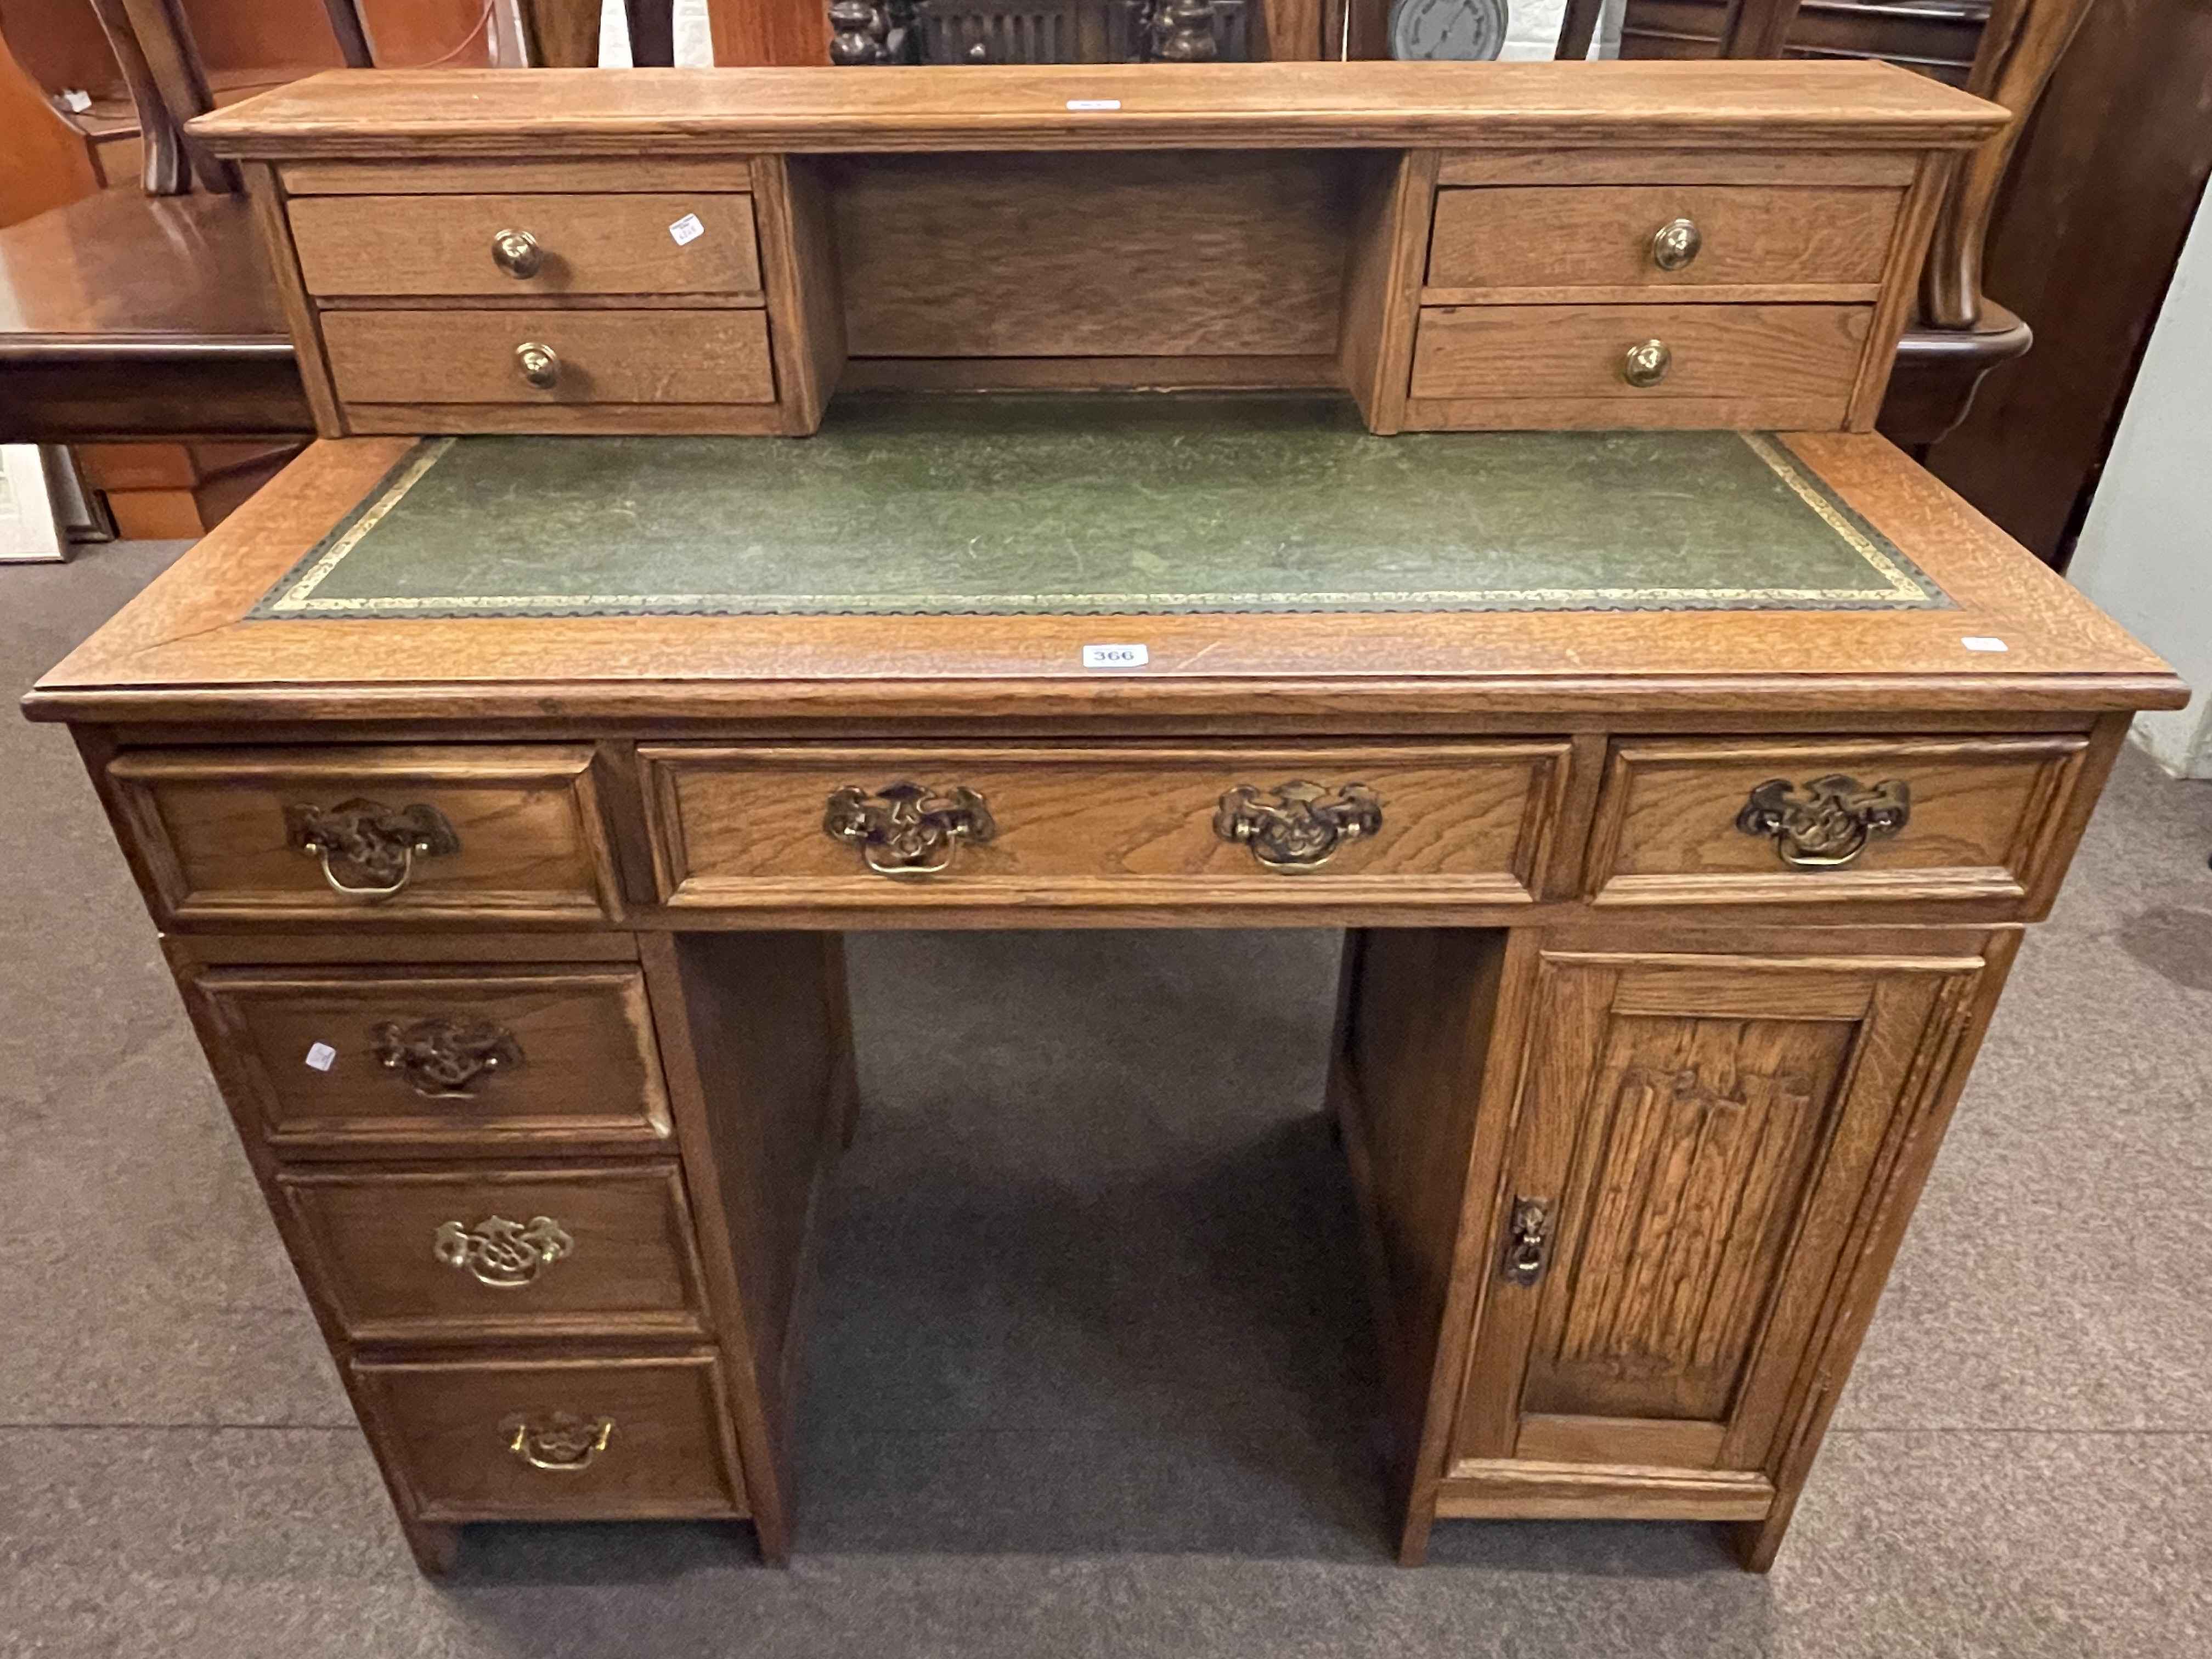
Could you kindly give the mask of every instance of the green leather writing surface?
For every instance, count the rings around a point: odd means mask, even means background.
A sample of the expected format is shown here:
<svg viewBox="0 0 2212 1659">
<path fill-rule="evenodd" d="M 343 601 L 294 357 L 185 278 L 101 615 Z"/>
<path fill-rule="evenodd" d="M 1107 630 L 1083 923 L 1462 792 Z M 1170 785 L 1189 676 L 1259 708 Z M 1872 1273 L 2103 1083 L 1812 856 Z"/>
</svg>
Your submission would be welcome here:
<svg viewBox="0 0 2212 1659">
<path fill-rule="evenodd" d="M 1336 399 L 1095 397 L 842 400 L 813 439 L 487 436 L 426 441 L 255 608 L 257 617 L 515 617 L 536 615 L 1079 614 L 1245 611 L 1922 608 L 1948 604 L 1932 582 L 1768 436 L 1733 433 L 1522 433 L 1370 436 Z"/>
</svg>

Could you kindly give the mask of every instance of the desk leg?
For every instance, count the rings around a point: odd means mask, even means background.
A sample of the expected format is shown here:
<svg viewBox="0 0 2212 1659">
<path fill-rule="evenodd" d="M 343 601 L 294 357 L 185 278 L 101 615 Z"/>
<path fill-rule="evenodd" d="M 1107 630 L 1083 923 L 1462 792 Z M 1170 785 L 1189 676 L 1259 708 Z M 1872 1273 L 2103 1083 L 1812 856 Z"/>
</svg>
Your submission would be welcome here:
<svg viewBox="0 0 2212 1659">
<path fill-rule="evenodd" d="M 780 1565 L 787 1559 L 791 1510 L 790 1451 L 803 1330 L 827 1190 L 837 1155 L 852 1131 L 854 1092 L 842 954 L 835 936 L 798 932 L 641 936 L 641 947 L 716 1326 L 731 1381 L 732 1411 L 753 1521 L 763 1559 Z"/>
</svg>

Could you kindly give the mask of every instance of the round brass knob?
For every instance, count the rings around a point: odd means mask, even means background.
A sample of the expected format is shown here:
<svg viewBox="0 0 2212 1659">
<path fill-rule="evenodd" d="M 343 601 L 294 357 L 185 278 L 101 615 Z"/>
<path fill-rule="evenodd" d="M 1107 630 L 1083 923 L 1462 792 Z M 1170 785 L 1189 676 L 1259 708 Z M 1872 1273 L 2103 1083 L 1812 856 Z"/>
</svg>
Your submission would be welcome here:
<svg viewBox="0 0 2212 1659">
<path fill-rule="evenodd" d="M 1693 221 L 1687 217 L 1678 217 L 1660 227 L 1653 234 L 1650 245 L 1651 259 L 1661 270 L 1675 271 L 1689 266 L 1702 249 L 1702 235 Z"/>
<path fill-rule="evenodd" d="M 1632 346 L 1625 352 L 1620 368 L 1621 377 L 1631 386 L 1644 389 L 1657 385 L 1665 378 L 1671 366 L 1671 350 L 1662 340 L 1653 338 Z"/>
<path fill-rule="evenodd" d="M 527 383 L 541 390 L 549 390 L 555 387 L 560 377 L 561 363 L 553 348 L 543 343 L 526 340 L 516 347 L 514 356 L 520 371 Z"/>
<path fill-rule="evenodd" d="M 496 231 L 492 240 L 493 257 L 495 264 L 508 275 L 519 280 L 529 278 L 538 273 L 543 263 L 544 251 L 531 231 L 507 228 Z"/>
</svg>

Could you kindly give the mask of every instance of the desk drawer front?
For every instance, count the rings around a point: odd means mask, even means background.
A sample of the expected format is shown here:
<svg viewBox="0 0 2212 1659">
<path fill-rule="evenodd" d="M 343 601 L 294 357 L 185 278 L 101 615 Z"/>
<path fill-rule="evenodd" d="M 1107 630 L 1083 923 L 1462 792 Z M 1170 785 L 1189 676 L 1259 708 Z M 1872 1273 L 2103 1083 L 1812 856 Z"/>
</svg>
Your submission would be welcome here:
<svg viewBox="0 0 2212 1659">
<path fill-rule="evenodd" d="M 1871 309 L 1865 306 L 1630 304 L 1430 307 L 1420 313 L 1413 371 L 1411 422 L 1423 424 L 1421 400 L 1462 410 L 1468 418 L 1435 422 L 1477 426 L 1752 426 L 1813 429 L 1841 426 L 1871 325 Z"/>
<path fill-rule="evenodd" d="M 584 1335 L 684 1336 L 702 1334 L 690 1222 L 674 1164 L 652 1164 L 625 1170 L 283 1173 L 277 1187 L 307 1243 L 301 1265 L 356 1341 Z"/>
<path fill-rule="evenodd" d="M 765 313 L 757 310 L 501 310 L 335 311 L 323 314 L 324 337 L 337 395 L 346 404 L 720 404 L 772 403 L 775 398 Z"/>
<path fill-rule="evenodd" d="M 1238 902 L 1428 891 L 1508 901 L 1529 896 L 1545 865 L 1567 763 L 1564 742 L 1333 748 L 1084 749 L 650 748 L 644 750 L 661 897 L 672 904 L 960 902 L 1020 898 L 1076 902 L 1203 902 L 1210 890 Z M 894 847 L 896 790 L 918 786 L 914 840 Z"/>
<path fill-rule="evenodd" d="M 303 198 L 290 203 L 291 221 L 305 285 L 315 295 L 708 295 L 759 303 L 761 281 L 751 199 L 745 194 L 614 195 L 475 194 Z"/>
<path fill-rule="evenodd" d="M 618 966 L 514 969 L 223 969 L 204 974 L 193 986 L 228 1036 L 270 1142 L 281 1149 L 362 1152 L 410 1146 L 450 1150 L 525 1146 L 541 1153 L 586 1142 L 661 1146 L 671 1135 L 667 1098 L 639 970 Z"/>
<path fill-rule="evenodd" d="M 355 1364 L 352 1367 L 368 1428 L 410 1507 L 422 1518 L 437 1521 L 597 1519 L 738 1516 L 747 1513 L 717 1364 L 709 1355 L 529 1363 Z"/>
<path fill-rule="evenodd" d="M 1587 889 L 1598 904 L 1752 902 L 1942 899 L 2019 900 L 2040 891 L 2052 860 L 2064 859 L 2055 831 L 2087 749 L 2083 737 L 1843 740 L 1777 744 L 1727 739 L 1620 743 L 1613 750 L 1589 854 Z"/>
<path fill-rule="evenodd" d="M 1511 187 L 1443 190 L 1437 196 L 1427 282 L 1435 289 L 1623 288 L 1666 292 L 1729 287 L 1850 288 L 1850 299 L 1871 300 L 1881 277 L 1903 193 L 1894 188 L 1810 188 L 1707 185 L 1641 185 L 1575 187 Z"/>
<path fill-rule="evenodd" d="M 422 920 L 586 921 L 618 914 L 617 888 L 605 834 L 589 748 L 561 745 L 139 750 L 124 753 L 109 766 L 130 836 L 150 878 L 163 920 L 313 920 L 385 926 Z"/>
</svg>

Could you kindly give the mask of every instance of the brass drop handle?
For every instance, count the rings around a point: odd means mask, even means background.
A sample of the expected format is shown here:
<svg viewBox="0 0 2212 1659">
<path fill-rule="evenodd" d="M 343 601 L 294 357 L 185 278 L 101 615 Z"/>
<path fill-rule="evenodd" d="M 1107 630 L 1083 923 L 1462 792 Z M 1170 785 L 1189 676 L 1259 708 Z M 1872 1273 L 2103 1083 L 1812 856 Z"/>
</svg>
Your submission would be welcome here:
<svg viewBox="0 0 2212 1659">
<path fill-rule="evenodd" d="M 582 1470 L 607 1449 L 616 1423 L 610 1418 L 584 1418 L 560 1412 L 540 1424 L 511 1419 L 501 1428 L 508 1450 L 531 1468 L 549 1472 L 567 1473 Z"/>
<path fill-rule="evenodd" d="M 872 793 L 855 785 L 832 791 L 827 799 L 823 829 L 832 839 L 856 846 L 871 871 L 893 878 L 916 878 L 943 873 L 952 865 L 963 841 L 986 844 L 996 836 L 996 824 L 981 794 L 961 786 L 938 791 L 905 781 Z"/>
<path fill-rule="evenodd" d="M 318 859 L 330 889 L 349 900 L 373 903 L 390 900 L 405 889 L 415 872 L 416 859 L 457 854 L 460 841 L 439 810 L 420 802 L 396 810 L 369 799 L 356 798 L 327 809 L 296 805 L 284 807 L 289 837 L 306 855 Z M 341 869 L 360 874 L 359 881 L 341 880 Z"/>
<path fill-rule="evenodd" d="M 562 366 L 556 353 L 550 345 L 537 341 L 526 341 L 516 347 L 514 354 L 516 363 L 524 380 L 531 386 L 541 390 L 551 390 L 559 381 Z"/>
<path fill-rule="evenodd" d="M 1377 834 L 1382 826 L 1382 804 L 1375 792 L 1362 783 L 1347 783 L 1333 791 L 1308 781 L 1291 781 L 1268 791 L 1242 784 L 1221 795 L 1213 822 L 1214 833 L 1223 841 L 1246 845 L 1261 866 L 1282 873 L 1300 873 L 1322 867 L 1344 844 Z"/>
<path fill-rule="evenodd" d="M 441 1224 L 434 1236 L 433 1254 L 437 1261 L 458 1271 L 467 1272 L 481 1284 L 497 1289 L 517 1288 L 533 1283 L 544 1268 L 574 1252 L 574 1239 L 552 1218 L 538 1215 L 524 1224 L 494 1214 L 468 1228 L 452 1219 Z"/>
<path fill-rule="evenodd" d="M 498 267 L 516 280 L 524 280 L 537 275 L 544 263 L 544 251 L 531 231 L 503 228 L 495 233 L 492 241 L 493 258 Z"/>
<path fill-rule="evenodd" d="M 1654 231 L 1650 244 L 1650 255 L 1653 264 L 1662 271 L 1676 271 L 1689 266 L 1697 258 L 1702 248 L 1702 234 L 1692 220 L 1686 216 L 1672 220 Z"/>
<path fill-rule="evenodd" d="M 1735 823 L 1741 833 L 1773 839 L 1780 860 L 1796 870 L 1839 869 L 1856 860 L 1872 839 L 1893 836 L 1909 823 L 1911 805 L 1910 785 L 1903 780 L 1887 780 L 1870 787 L 1845 775 L 1829 775 L 1796 787 L 1787 777 L 1770 780 L 1754 788 Z"/>
<path fill-rule="evenodd" d="M 1651 338 L 1629 347 L 1624 355 L 1620 367 L 1622 379 L 1632 386 L 1645 388 L 1656 386 L 1664 380 L 1671 366 L 1671 349 L 1660 339 Z"/>
<path fill-rule="evenodd" d="M 1550 1200 L 1516 1196 L 1501 1265 L 1501 1275 L 1510 1282 L 1523 1285 L 1534 1284 L 1547 1264 L 1551 1233 Z"/>
<path fill-rule="evenodd" d="M 510 1030 L 491 1023 L 430 1017 L 407 1023 L 381 1022 L 372 1030 L 372 1051 L 381 1067 L 398 1073 L 416 1093 L 434 1099 L 472 1097 L 477 1085 L 500 1072 L 510 1072 L 524 1064 L 522 1048 Z"/>
</svg>

